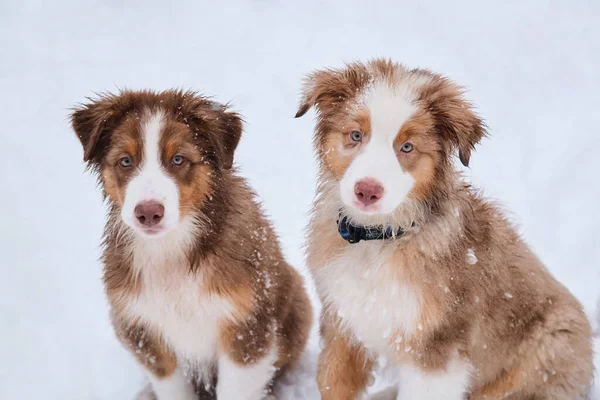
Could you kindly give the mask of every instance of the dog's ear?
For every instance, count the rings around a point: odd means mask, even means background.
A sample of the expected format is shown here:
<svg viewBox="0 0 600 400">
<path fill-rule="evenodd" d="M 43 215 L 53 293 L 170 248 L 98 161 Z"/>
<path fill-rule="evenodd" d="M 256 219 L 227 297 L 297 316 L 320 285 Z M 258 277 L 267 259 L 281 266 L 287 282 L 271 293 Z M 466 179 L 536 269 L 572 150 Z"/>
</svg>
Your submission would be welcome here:
<svg viewBox="0 0 600 400">
<path fill-rule="evenodd" d="M 215 150 L 217 158 L 223 169 L 231 169 L 233 165 L 234 155 L 236 149 L 240 141 L 243 129 L 243 122 L 241 116 L 235 112 L 228 111 L 228 106 L 219 104 L 211 101 L 208 105 L 204 104 L 197 107 L 194 113 L 196 118 L 201 124 L 206 129 L 210 132 L 210 136 L 214 139 Z"/>
<path fill-rule="evenodd" d="M 231 169 L 233 165 L 234 155 L 236 149 L 239 143 L 243 129 L 242 119 L 238 113 L 226 111 L 222 113 L 219 119 L 222 127 L 222 133 L 220 137 L 221 141 L 221 147 L 220 156 L 223 168 L 227 169 Z"/>
<path fill-rule="evenodd" d="M 463 165 L 468 167 L 471 153 L 475 146 L 483 137 L 487 136 L 486 126 L 473 110 L 472 105 L 463 98 L 464 90 L 445 78 L 441 78 L 423 89 L 421 98 L 427 106 L 429 112 L 433 115 L 436 128 L 443 138 L 453 144 L 458 150 L 459 159 Z"/>
<path fill-rule="evenodd" d="M 311 107 L 316 106 L 320 113 L 327 107 L 332 107 L 344 102 L 348 99 L 356 95 L 356 92 L 365 85 L 369 78 L 366 68 L 363 64 L 357 63 L 347 65 L 345 69 L 329 69 L 316 71 L 308 75 L 304 80 L 302 90 L 301 101 L 297 112 L 295 118 L 303 116 Z"/>
<path fill-rule="evenodd" d="M 89 98 L 89 103 L 83 104 L 73 110 L 71 117 L 71 123 L 73 128 L 83 147 L 84 153 L 84 161 L 90 164 L 98 164 L 100 160 L 102 152 L 108 142 L 107 134 L 113 129 L 116 123 L 122 114 L 119 110 L 117 96 L 107 94 L 95 99 Z"/>
<path fill-rule="evenodd" d="M 317 103 L 318 99 L 327 93 L 331 90 L 329 86 L 330 82 L 336 74 L 330 71 L 315 71 L 305 77 L 302 87 L 302 91 L 300 104 L 294 118 L 299 118 L 306 114 L 307 111 Z"/>
</svg>

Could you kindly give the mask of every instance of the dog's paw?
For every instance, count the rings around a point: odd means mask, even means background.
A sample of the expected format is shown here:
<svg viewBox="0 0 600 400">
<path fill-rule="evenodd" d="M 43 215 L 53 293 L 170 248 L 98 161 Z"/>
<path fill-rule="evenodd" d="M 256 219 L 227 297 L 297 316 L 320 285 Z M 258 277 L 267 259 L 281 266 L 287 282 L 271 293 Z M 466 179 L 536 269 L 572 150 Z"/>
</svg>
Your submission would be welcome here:
<svg viewBox="0 0 600 400">
<path fill-rule="evenodd" d="M 155 395 L 152 389 L 150 384 L 148 384 L 145 388 L 140 391 L 135 398 L 135 400 L 157 400 Z"/>
</svg>

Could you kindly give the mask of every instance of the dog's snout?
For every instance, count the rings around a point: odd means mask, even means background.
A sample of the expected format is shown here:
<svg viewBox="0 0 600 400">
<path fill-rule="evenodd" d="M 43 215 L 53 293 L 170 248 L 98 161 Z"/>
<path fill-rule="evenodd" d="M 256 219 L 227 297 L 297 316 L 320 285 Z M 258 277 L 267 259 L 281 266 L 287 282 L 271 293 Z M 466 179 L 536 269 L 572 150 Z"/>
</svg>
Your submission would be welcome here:
<svg viewBox="0 0 600 400">
<path fill-rule="evenodd" d="M 135 216 L 140 223 L 145 226 L 150 227 L 157 225 L 162 219 L 164 215 L 164 206 L 156 201 L 145 201 L 137 205 L 134 210 Z"/>
<path fill-rule="evenodd" d="M 366 178 L 362 179 L 355 184 L 354 191 L 356 196 L 358 200 L 366 206 L 373 204 L 380 200 L 382 198 L 384 189 L 381 183 L 376 180 L 372 178 Z"/>
</svg>

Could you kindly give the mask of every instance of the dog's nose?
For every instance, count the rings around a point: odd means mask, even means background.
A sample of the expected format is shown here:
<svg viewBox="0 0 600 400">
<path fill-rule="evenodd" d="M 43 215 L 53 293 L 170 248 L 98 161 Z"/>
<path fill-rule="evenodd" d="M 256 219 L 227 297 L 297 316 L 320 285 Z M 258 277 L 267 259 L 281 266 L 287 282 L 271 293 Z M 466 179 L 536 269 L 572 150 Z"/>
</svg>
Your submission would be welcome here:
<svg viewBox="0 0 600 400">
<path fill-rule="evenodd" d="M 140 223 L 148 227 L 151 227 L 158 224 L 162 219 L 164 215 L 164 206 L 156 201 L 145 201 L 137 205 L 134 210 L 135 216 Z"/>
<path fill-rule="evenodd" d="M 382 198 L 383 192 L 384 190 L 382 184 L 376 180 L 371 178 L 366 178 L 357 182 L 354 189 L 357 199 L 366 206 L 370 205 L 375 203 Z"/>
</svg>

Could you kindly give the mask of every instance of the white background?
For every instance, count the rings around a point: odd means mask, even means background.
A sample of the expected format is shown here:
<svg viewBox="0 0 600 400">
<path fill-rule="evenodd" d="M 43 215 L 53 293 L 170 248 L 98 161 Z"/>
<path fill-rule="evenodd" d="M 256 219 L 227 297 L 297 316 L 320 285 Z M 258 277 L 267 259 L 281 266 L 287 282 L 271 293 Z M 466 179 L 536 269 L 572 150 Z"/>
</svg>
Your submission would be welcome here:
<svg viewBox="0 0 600 400">
<path fill-rule="evenodd" d="M 110 326 L 100 275 L 99 247 L 105 212 L 94 178 L 83 171 L 82 150 L 68 123 L 69 108 L 94 92 L 131 88 L 192 88 L 234 105 L 248 121 L 237 155 L 237 165 L 259 193 L 281 237 L 287 258 L 303 269 L 302 242 L 315 182 L 315 165 L 311 144 L 314 113 L 294 120 L 302 75 L 323 66 L 340 67 L 343 62 L 380 56 L 441 72 L 467 87 L 469 96 L 489 125 L 491 135 L 473 156 L 467 177 L 506 208 L 524 236 L 554 274 L 576 294 L 593 317 L 600 288 L 600 214 L 598 208 L 600 193 L 600 114 L 598 107 L 600 59 L 600 4 L 596 1 L 461 1 L 366 1 L 312 2 L 272 1 L 171 3 L 164 1 L 79 1 L 63 2 L 2 0 L 0 10 L 0 399 L 130 399 L 144 381 L 133 359 L 118 345 Z M 318 341 L 314 337 L 302 368 L 284 391 L 285 398 L 318 398 L 312 376 Z"/>
</svg>

